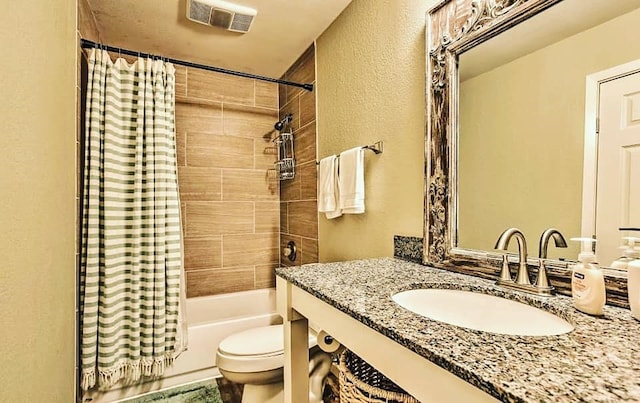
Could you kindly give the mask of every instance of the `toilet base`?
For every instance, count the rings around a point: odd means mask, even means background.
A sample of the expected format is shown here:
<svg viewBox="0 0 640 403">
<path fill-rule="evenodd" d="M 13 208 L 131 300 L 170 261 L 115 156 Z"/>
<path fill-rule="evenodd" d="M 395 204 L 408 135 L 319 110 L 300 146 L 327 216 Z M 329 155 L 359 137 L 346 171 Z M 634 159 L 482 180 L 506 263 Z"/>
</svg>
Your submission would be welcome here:
<svg viewBox="0 0 640 403">
<path fill-rule="evenodd" d="M 311 351 L 309 363 L 309 403 L 322 403 L 322 395 L 324 384 L 332 363 L 330 355 L 322 351 L 315 346 Z M 242 399 L 242 403 L 284 403 L 284 384 L 281 371 L 278 378 L 280 381 L 271 383 L 255 384 L 245 384 Z"/>
<path fill-rule="evenodd" d="M 242 399 L 242 403 L 284 403 L 284 386 L 282 381 L 274 383 L 259 385 L 245 384 Z"/>
<path fill-rule="evenodd" d="M 242 399 L 242 403 L 284 403 L 284 396 L 283 367 L 270 370 L 258 372 L 234 372 L 219 368 L 221 375 L 232 382 L 244 384 L 244 389 Z M 310 350 L 309 365 L 309 403 L 322 403 L 322 395 L 324 382 L 330 370 L 332 362 L 331 356 L 316 346 Z"/>
</svg>

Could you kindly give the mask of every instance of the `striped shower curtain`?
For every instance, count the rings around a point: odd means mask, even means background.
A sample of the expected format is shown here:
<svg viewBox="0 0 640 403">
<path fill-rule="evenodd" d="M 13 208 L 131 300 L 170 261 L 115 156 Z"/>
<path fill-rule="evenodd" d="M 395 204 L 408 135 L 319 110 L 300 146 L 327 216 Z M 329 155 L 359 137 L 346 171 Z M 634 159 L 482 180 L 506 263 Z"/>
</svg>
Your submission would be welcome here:
<svg viewBox="0 0 640 403">
<path fill-rule="evenodd" d="M 186 345 L 186 327 L 183 322 L 182 243 L 177 175 L 175 131 L 175 70 L 172 64 L 140 58 L 130 66 L 123 58 L 113 62 L 105 50 L 93 49 L 89 52 L 86 115 L 80 292 L 81 330 L 80 339 L 81 387 L 86 390 L 95 386 L 106 389 L 121 381 L 129 383 L 139 380 L 141 376 L 159 376 Z"/>
</svg>

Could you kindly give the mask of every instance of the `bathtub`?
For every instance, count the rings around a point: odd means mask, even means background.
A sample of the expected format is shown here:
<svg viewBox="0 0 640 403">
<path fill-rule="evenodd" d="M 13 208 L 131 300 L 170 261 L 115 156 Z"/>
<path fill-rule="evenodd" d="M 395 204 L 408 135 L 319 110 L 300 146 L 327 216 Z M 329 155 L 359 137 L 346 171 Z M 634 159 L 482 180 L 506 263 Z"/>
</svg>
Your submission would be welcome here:
<svg viewBox="0 0 640 403">
<path fill-rule="evenodd" d="M 127 386 L 105 392 L 91 391 L 83 395 L 83 402 L 101 403 L 118 401 L 151 392 L 214 377 L 220 376 L 216 363 L 216 350 L 220 342 L 230 334 L 253 327 L 282 323 L 282 319 L 276 312 L 275 289 L 271 288 L 187 299 L 188 343 L 188 350 L 182 353 L 175 361 L 173 366 L 166 369 L 163 377 L 135 385 Z"/>
</svg>

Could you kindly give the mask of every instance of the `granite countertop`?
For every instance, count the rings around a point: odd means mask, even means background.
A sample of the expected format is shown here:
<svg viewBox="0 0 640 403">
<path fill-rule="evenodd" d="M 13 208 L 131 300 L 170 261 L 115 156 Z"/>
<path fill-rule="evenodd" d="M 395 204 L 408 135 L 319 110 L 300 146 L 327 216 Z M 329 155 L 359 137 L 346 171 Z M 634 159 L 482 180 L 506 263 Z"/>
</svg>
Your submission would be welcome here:
<svg viewBox="0 0 640 403">
<path fill-rule="evenodd" d="M 276 269 L 277 275 L 333 306 L 502 401 L 515 402 L 579 401 L 600 402 L 640 401 L 640 321 L 634 320 L 628 309 L 605 306 L 603 317 L 595 317 L 576 311 L 570 298 L 562 296 L 544 298 L 502 288 L 489 281 L 391 258 L 384 258 L 324 264 L 310 264 L 298 267 Z M 390 298 L 394 293 L 414 288 L 446 288 L 478 291 L 527 303 L 557 314 L 574 325 L 575 330 L 565 335 L 540 337 L 501 335 L 472 330 L 428 319 L 400 307 Z"/>
</svg>

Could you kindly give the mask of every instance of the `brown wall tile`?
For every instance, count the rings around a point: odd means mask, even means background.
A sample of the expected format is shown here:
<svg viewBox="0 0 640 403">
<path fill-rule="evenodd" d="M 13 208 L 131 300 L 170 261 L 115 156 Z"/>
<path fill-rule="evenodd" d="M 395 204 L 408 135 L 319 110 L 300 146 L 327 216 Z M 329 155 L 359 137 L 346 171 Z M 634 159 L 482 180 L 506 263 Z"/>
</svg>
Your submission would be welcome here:
<svg viewBox="0 0 640 403">
<path fill-rule="evenodd" d="M 220 102 L 224 100 L 224 91 L 223 86 L 229 82 L 224 75 L 220 73 L 211 72 L 194 68 L 188 68 L 186 71 L 186 78 L 188 83 L 186 95 L 190 98 L 206 99 Z"/>
<path fill-rule="evenodd" d="M 186 138 L 187 134 L 184 132 L 176 132 L 176 140 L 177 156 L 177 160 L 178 166 L 182 166 L 186 165 Z"/>
<path fill-rule="evenodd" d="M 280 119 L 284 118 L 287 114 L 292 113 L 292 118 L 291 127 L 295 132 L 300 126 L 299 101 L 299 96 L 294 97 L 289 99 L 288 103 L 280 108 L 280 112 L 279 115 Z"/>
<path fill-rule="evenodd" d="M 271 178 L 266 170 L 245 170 L 225 169 L 223 172 L 223 182 L 222 189 L 224 201 L 243 201 L 247 200 L 256 201 L 278 201 L 278 195 L 277 189 L 272 187 L 277 184 L 275 178 Z"/>
<path fill-rule="evenodd" d="M 222 193 L 221 180 L 221 170 L 217 168 L 208 168 L 188 166 L 179 167 L 179 188 L 180 196 L 182 201 L 220 201 Z"/>
<path fill-rule="evenodd" d="M 270 193 L 274 194 L 277 199 L 280 192 L 280 182 L 277 174 L 275 170 L 273 169 L 268 169 L 267 171 L 266 169 L 266 174 Z"/>
<path fill-rule="evenodd" d="M 318 243 L 317 239 L 301 238 L 301 264 L 318 263 Z"/>
<path fill-rule="evenodd" d="M 184 254 L 185 270 L 189 271 L 192 270 L 218 268 L 222 267 L 222 237 L 220 236 L 203 239 L 186 237 L 184 240 Z"/>
<path fill-rule="evenodd" d="M 221 105 L 203 105 L 178 102 L 176 105 L 176 131 L 181 132 L 185 131 L 190 132 L 210 133 L 217 134 L 222 134 L 222 114 Z"/>
<path fill-rule="evenodd" d="M 175 92 L 176 96 L 187 96 L 187 68 L 183 66 L 178 65 L 174 65 L 175 69 Z"/>
<path fill-rule="evenodd" d="M 279 224 L 280 216 L 280 202 L 277 201 L 273 202 L 255 202 L 255 233 L 262 233 L 269 232 L 272 233 L 278 233 L 280 228 Z"/>
<path fill-rule="evenodd" d="M 287 80 L 303 83 L 310 83 L 315 82 L 315 50 L 312 44 L 305 52 L 292 66 L 287 72 L 286 75 Z M 289 101 L 295 94 L 298 94 L 306 90 L 296 87 L 287 87 L 287 97 Z"/>
<path fill-rule="evenodd" d="M 278 264 L 278 233 L 263 233 L 261 234 L 229 235 L 223 235 L 223 261 L 224 267 L 246 266 L 253 265 Z"/>
<path fill-rule="evenodd" d="M 304 200 L 317 199 L 317 166 L 315 162 L 310 162 L 298 166 L 298 172 L 300 177 L 301 185 L 301 199 Z"/>
<path fill-rule="evenodd" d="M 276 280 L 275 277 L 275 269 L 279 266 L 276 264 L 272 264 L 268 265 L 256 265 L 255 270 L 255 288 L 257 289 L 270 288 L 275 287 Z"/>
<path fill-rule="evenodd" d="M 288 103 L 288 101 L 286 97 L 287 93 L 287 86 L 283 85 L 278 85 L 279 106 L 279 108 Z M 284 75 L 280 78 L 285 79 L 287 78 Z"/>
<path fill-rule="evenodd" d="M 298 171 L 293 180 L 289 180 L 281 181 L 280 186 L 280 201 L 287 201 L 300 200 L 301 196 L 301 179 Z"/>
<path fill-rule="evenodd" d="M 252 233 L 254 226 L 254 205 L 250 202 L 238 202 L 234 203 L 216 202 L 186 202 L 185 236 L 190 237 L 211 237 L 225 234 Z"/>
<path fill-rule="evenodd" d="M 255 85 L 255 106 L 278 110 L 278 84 L 274 83 L 259 81 L 256 80 Z"/>
<path fill-rule="evenodd" d="M 288 231 L 288 216 L 287 218 L 288 210 L 288 203 L 284 202 L 280 202 L 280 232 L 285 233 L 289 232 Z"/>
<path fill-rule="evenodd" d="M 234 105 L 228 106 L 225 104 L 223 115 L 223 130 L 225 135 L 247 137 L 264 140 L 270 140 L 274 132 L 274 125 L 278 119 L 278 111 L 244 106 Z"/>
<path fill-rule="evenodd" d="M 274 142 L 257 139 L 253 141 L 255 149 L 254 152 L 255 157 L 254 166 L 255 169 L 273 169 L 275 165 L 274 165 L 277 159 L 277 150 L 273 143 Z"/>
<path fill-rule="evenodd" d="M 296 160 L 298 164 L 302 164 L 313 161 L 314 163 L 317 159 L 316 152 L 316 126 L 314 122 L 298 130 L 294 133 L 295 149 Z"/>
<path fill-rule="evenodd" d="M 288 217 L 289 233 L 310 238 L 317 238 L 318 226 L 317 205 L 316 201 L 301 201 L 297 202 L 292 202 L 288 204 Z"/>
<path fill-rule="evenodd" d="M 254 289 L 254 283 L 255 270 L 253 266 L 248 267 L 240 267 L 210 270 L 192 271 L 186 273 L 187 287 L 187 298 L 203 296 L 242 291 Z"/>
<path fill-rule="evenodd" d="M 300 122 L 300 126 L 302 127 L 316 120 L 316 99 L 315 92 L 304 91 L 300 94 L 299 103 Z"/>
<path fill-rule="evenodd" d="M 204 133 L 188 133 L 186 146 L 187 154 L 186 160 L 188 166 L 228 168 L 253 168 L 254 164 L 254 140 L 241 137 L 219 135 Z"/>
<path fill-rule="evenodd" d="M 211 72 L 194 68 L 187 68 L 187 96 L 189 97 L 249 105 L 253 106 L 255 103 L 255 89 L 254 80 L 250 79 L 237 77 L 220 73 Z"/>
<path fill-rule="evenodd" d="M 309 83 L 315 81 L 315 49 L 314 44 L 311 44 L 303 53 L 292 65 L 286 73 L 286 77 L 290 80 L 300 82 Z"/>
</svg>

